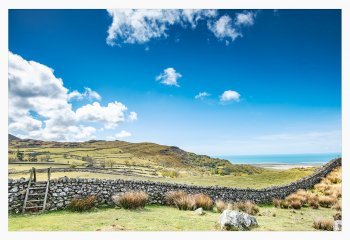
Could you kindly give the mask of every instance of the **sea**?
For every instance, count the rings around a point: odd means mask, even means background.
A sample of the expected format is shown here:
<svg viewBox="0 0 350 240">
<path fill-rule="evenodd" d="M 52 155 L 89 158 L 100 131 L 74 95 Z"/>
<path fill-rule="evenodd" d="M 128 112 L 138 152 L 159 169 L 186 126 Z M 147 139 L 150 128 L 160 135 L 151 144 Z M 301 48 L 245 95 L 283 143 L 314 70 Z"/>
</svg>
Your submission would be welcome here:
<svg viewBox="0 0 350 240">
<path fill-rule="evenodd" d="M 293 165 L 316 166 L 322 165 L 326 163 L 335 158 L 341 157 L 341 153 L 324 153 L 320 154 L 282 154 L 260 155 L 240 155 L 218 156 L 214 156 L 216 157 L 228 160 L 233 164 L 237 164 L 266 165 L 277 165 L 281 164 Z"/>
</svg>

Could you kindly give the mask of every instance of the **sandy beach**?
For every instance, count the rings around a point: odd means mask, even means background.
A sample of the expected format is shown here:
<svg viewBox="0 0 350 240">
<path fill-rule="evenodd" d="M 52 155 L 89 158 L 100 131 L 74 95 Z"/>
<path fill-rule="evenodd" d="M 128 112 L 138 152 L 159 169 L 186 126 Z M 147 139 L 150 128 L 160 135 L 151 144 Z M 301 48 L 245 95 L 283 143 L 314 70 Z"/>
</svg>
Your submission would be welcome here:
<svg viewBox="0 0 350 240">
<path fill-rule="evenodd" d="M 293 168 L 302 168 L 319 167 L 323 165 L 319 163 L 317 164 L 252 164 L 253 166 L 260 167 L 268 169 L 285 170 Z"/>
</svg>

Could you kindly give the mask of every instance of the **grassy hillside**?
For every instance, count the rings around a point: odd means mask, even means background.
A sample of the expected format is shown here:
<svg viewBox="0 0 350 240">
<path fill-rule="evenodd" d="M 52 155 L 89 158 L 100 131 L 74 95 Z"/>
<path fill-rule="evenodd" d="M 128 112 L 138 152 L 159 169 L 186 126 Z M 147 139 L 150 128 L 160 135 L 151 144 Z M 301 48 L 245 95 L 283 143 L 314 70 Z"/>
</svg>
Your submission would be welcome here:
<svg viewBox="0 0 350 240">
<path fill-rule="evenodd" d="M 158 174 L 168 175 L 172 177 L 183 172 L 184 175 L 197 176 L 205 173 L 223 175 L 236 174 L 234 175 L 261 173 L 264 169 L 247 165 L 236 165 L 232 164 L 227 160 L 220 159 L 188 152 L 174 146 L 166 146 L 147 142 L 137 143 L 133 143 L 122 141 L 101 141 L 93 140 L 85 142 L 62 142 L 44 141 L 28 139 L 21 139 L 9 134 L 9 162 L 17 162 L 20 160 L 26 162 L 46 162 L 80 166 L 85 166 L 92 165 L 96 167 L 128 167 L 132 166 L 137 167 L 145 167 Z M 18 156 L 22 154 L 22 158 Z"/>
</svg>

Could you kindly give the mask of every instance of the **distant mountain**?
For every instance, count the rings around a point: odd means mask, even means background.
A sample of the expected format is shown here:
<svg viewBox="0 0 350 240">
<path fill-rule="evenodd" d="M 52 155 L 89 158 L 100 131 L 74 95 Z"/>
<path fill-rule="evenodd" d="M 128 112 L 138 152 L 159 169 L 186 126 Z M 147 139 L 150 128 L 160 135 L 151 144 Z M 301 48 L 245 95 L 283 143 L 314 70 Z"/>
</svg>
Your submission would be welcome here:
<svg viewBox="0 0 350 240">
<path fill-rule="evenodd" d="M 261 172 L 260 168 L 255 167 L 248 165 L 241 165 L 231 164 L 230 161 L 218 158 L 214 158 L 204 155 L 200 155 L 185 151 L 175 146 L 169 146 L 146 142 L 134 143 L 123 141 L 115 141 L 93 140 L 82 142 L 65 142 L 45 141 L 29 139 L 21 139 L 9 134 L 9 149 L 37 148 L 49 149 L 56 148 L 64 148 L 67 152 L 76 149 L 89 149 L 88 153 L 92 151 L 98 152 L 98 158 L 110 155 L 109 151 L 117 152 L 121 154 L 129 154 L 139 159 L 148 159 L 158 165 L 163 167 L 186 168 L 191 168 L 204 169 L 208 170 L 217 168 L 224 169 L 229 172 L 239 172 L 250 173 Z M 105 153 L 100 153 L 104 151 Z"/>
</svg>

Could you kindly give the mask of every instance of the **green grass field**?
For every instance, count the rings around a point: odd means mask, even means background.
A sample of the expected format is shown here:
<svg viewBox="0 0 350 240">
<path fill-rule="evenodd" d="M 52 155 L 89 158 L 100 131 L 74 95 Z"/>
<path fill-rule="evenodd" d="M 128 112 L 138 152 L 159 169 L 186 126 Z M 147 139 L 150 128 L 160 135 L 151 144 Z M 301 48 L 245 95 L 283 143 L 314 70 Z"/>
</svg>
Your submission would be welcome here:
<svg viewBox="0 0 350 240">
<path fill-rule="evenodd" d="M 57 178 L 65 176 L 72 178 L 74 177 L 87 178 L 112 179 L 146 180 L 164 182 L 170 182 L 204 186 L 214 186 L 216 185 L 221 186 L 243 188 L 255 188 L 257 189 L 277 185 L 287 184 L 294 181 L 311 174 L 314 169 L 291 169 L 287 170 L 266 170 L 259 174 L 235 176 L 233 175 L 220 176 L 216 175 L 212 176 L 192 176 L 175 178 L 151 177 L 145 177 L 117 175 L 77 172 L 68 172 L 64 173 L 62 172 L 52 173 L 52 178 Z M 10 174 L 9 178 L 18 178 L 23 177 L 28 178 L 30 174 Z M 47 180 L 47 173 L 38 173 L 37 176 L 38 180 Z"/>
<path fill-rule="evenodd" d="M 193 211 L 181 211 L 175 208 L 155 205 L 151 205 L 142 210 L 132 210 L 116 209 L 112 208 L 108 209 L 97 209 L 91 212 L 77 213 L 66 211 L 60 211 L 50 212 L 39 215 L 9 215 L 9 231 L 94 231 L 98 230 L 105 231 L 128 230 L 147 231 L 206 231 L 219 230 L 217 223 L 220 214 L 209 211 L 203 216 L 195 215 Z M 252 231 L 311 231 L 316 230 L 312 227 L 313 219 L 319 217 L 324 217 L 331 218 L 335 211 L 329 208 L 321 208 L 317 210 L 306 208 L 299 210 L 281 209 L 270 206 L 260 207 L 260 216 L 256 216 L 259 226 Z M 276 217 L 272 217 L 273 213 L 275 213 Z"/>
</svg>

